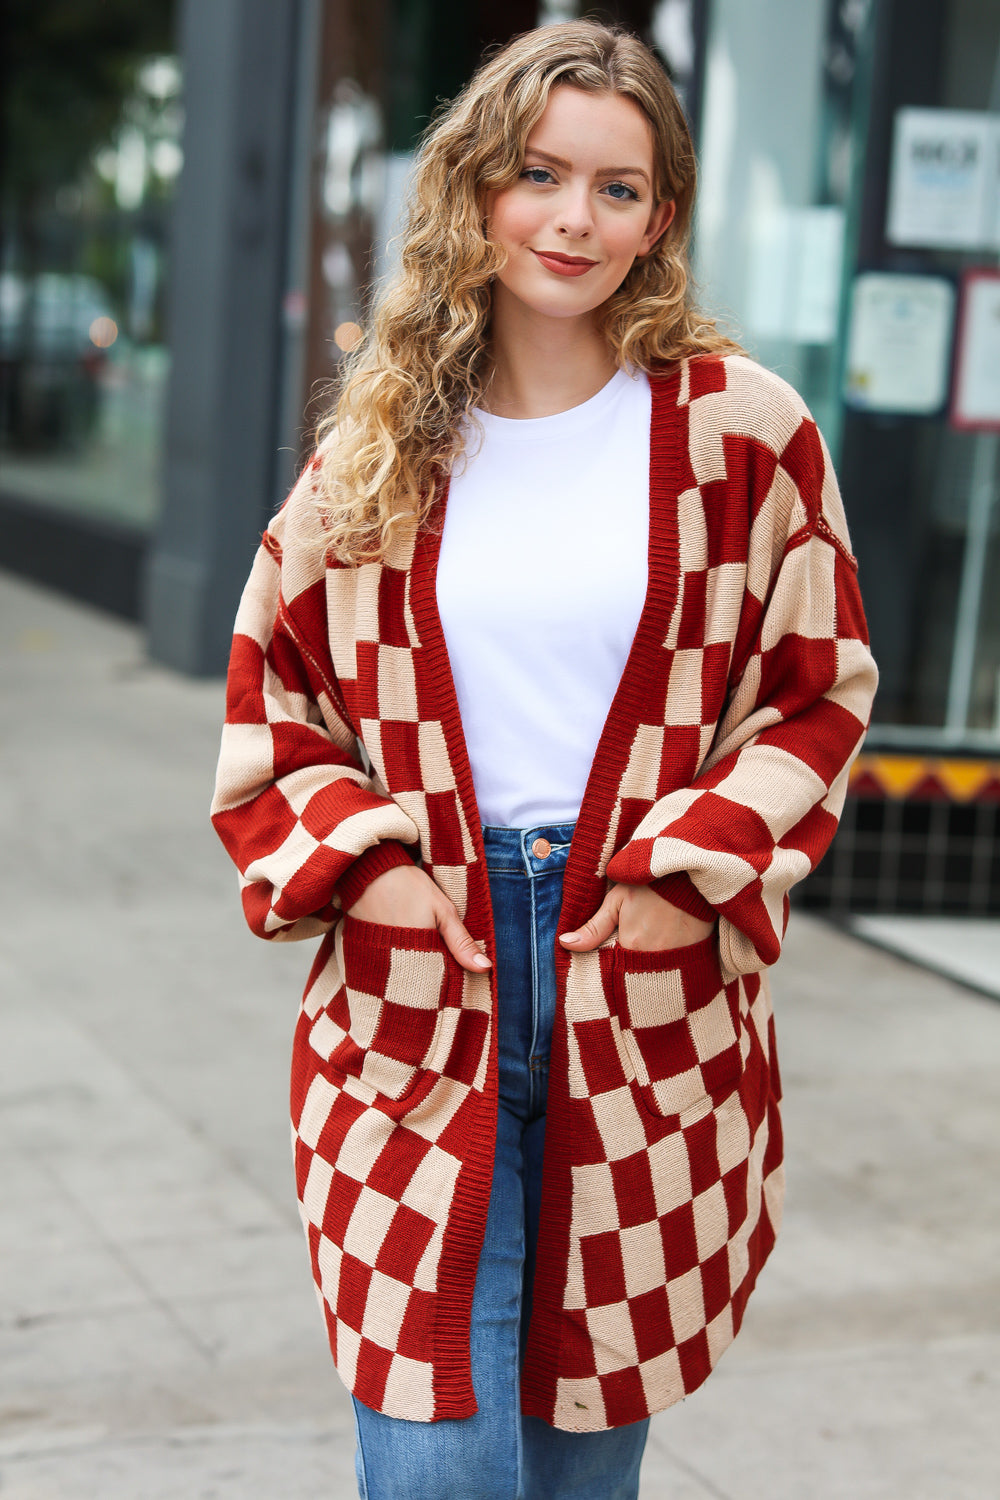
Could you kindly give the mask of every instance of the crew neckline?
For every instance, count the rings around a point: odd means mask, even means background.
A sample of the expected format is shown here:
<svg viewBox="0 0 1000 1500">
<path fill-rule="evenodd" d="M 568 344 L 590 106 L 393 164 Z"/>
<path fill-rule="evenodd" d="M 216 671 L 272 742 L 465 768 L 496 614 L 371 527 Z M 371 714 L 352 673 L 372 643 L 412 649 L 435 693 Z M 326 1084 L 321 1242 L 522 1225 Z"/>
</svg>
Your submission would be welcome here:
<svg viewBox="0 0 1000 1500">
<path fill-rule="evenodd" d="M 533 418 L 513 418 L 496 415 L 481 408 L 473 408 L 468 415 L 486 436 L 516 441 L 547 440 L 591 427 L 596 419 L 601 418 L 606 412 L 639 377 L 641 372 L 630 373 L 623 369 L 618 369 L 601 389 L 585 401 L 561 412 Z"/>
</svg>

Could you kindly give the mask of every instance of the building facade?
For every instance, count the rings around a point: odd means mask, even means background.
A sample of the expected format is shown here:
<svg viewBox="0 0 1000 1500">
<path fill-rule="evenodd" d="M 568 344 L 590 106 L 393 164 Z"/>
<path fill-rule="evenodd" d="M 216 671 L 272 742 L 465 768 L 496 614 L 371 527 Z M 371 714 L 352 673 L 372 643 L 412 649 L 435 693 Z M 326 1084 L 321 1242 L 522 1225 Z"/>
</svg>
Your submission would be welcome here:
<svg viewBox="0 0 1000 1500">
<path fill-rule="evenodd" d="M 765 0 L 711 0 L 704 60 L 701 209 L 696 249 L 698 276 L 754 354 L 797 386 L 813 410 L 832 450 L 845 497 L 881 680 L 871 731 L 835 846 L 803 891 L 804 901 L 845 910 L 988 913 L 1000 909 L 1000 545 L 997 520 L 1000 333 L 1000 8 L 986 0 Z"/>
<path fill-rule="evenodd" d="M 164 0 L 144 8 L 79 5 L 76 51 L 46 29 L 12 40 L 26 103 L 7 111 L 0 330 L 0 525 L 5 563 L 145 622 L 151 654 L 189 673 L 221 671 L 238 594 L 260 531 L 288 488 L 378 279 L 392 262 L 392 232 L 414 144 L 439 100 L 452 96 L 489 44 L 579 11 L 572 1 L 500 0 Z M 698 142 L 702 178 L 693 257 L 704 299 L 755 356 L 793 382 L 816 414 L 841 478 L 882 678 L 871 736 L 856 769 L 841 834 L 801 899 L 836 910 L 992 912 L 1000 908 L 1000 607 L 997 504 L 1000 386 L 1000 7 L 984 0 L 637 0 L 587 11 L 621 21 L 653 42 L 681 92 Z M 69 141 L 72 117 L 45 119 L 45 64 L 78 91 L 106 79 L 88 138 Z M 17 181 L 9 167 L 23 141 L 34 143 Z"/>
</svg>

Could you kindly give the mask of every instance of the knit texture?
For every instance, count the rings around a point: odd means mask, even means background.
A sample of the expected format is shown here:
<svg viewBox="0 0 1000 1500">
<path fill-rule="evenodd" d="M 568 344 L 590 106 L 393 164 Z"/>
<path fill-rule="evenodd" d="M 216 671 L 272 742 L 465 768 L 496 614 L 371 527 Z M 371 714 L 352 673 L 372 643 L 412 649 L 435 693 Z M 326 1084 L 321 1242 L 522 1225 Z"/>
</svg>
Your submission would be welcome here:
<svg viewBox="0 0 1000 1500">
<path fill-rule="evenodd" d="M 542 1208 L 531 1325 L 522 1378 L 522 1408 L 565 1430 L 593 1431 L 638 1420 L 695 1390 L 733 1337 L 778 1228 L 782 1196 L 780 1094 L 766 972 L 781 950 L 789 887 L 819 861 L 836 827 L 850 766 L 866 727 L 875 678 L 840 499 L 822 439 L 798 396 L 783 382 L 742 357 L 701 357 L 652 378 L 649 586 L 634 643 L 598 746 L 567 864 L 560 931 L 578 928 L 599 906 L 610 880 L 647 883 L 688 912 L 719 917 L 717 936 L 662 954 L 625 951 L 613 938 L 591 954 L 556 953 L 559 995 L 550 1064 Z M 345 1383 L 366 1405 L 414 1421 L 464 1417 L 476 1409 L 469 1359 L 470 1307 L 491 1185 L 497 1086 L 494 976 L 465 973 L 433 931 L 378 926 L 343 915 L 368 881 L 400 861 L 418 857 L 492 956 L 494 940 L 480 823 L 434 591 L 441 515 L 377 563 L 322 569 L 296 544 L 296 520 L 314 482 L 308 469 L 260 548 L 236 624 L 213 821 L 240 871 L 244 909 L 252 930 L 269 939 L 323 936 L 303 999 L 292 1055 L 292 1110 L 301 1212 L 334 1360 Z"/>
</svg>

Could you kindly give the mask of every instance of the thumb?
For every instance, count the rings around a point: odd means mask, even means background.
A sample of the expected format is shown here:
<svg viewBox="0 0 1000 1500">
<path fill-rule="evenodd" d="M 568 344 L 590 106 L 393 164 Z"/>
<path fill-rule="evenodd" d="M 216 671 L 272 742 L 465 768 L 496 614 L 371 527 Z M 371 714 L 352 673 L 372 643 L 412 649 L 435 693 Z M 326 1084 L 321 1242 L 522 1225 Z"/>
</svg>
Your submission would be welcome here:
<svg viewBox="0 0 1000 1500">
<path fill-rule="evenodd" d="M 576 931 L 561 934 L 559 939 L 561 943 L 578 951 L 591 951 L 609 938 L 618 926 L 618 917 L 624 893 L 617 885 L 607 895 L 596 913 Z"/>
<path fill-rule="evenodd" d="M 438 927 L 445 944 L 458 963 L 464 968 L 475 973 L 482 973 L 491 967 L 490 961 L 465 927 L 455 912 L 441 914 L 438 918 Z"/>
</svg>

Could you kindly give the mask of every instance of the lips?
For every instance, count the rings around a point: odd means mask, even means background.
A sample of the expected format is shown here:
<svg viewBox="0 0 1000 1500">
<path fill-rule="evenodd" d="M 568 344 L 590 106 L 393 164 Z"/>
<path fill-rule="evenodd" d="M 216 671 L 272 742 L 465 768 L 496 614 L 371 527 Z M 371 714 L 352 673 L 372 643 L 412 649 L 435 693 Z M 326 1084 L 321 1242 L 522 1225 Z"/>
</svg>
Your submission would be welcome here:
<svg viewBox="0 0 1000 1500">
<path fill-rule="evenodd" d="M 573 277 L 581 276 L 598 264 L 597 262 L 583 257 L 568 256 L 557 252 L 545 252 L 534 250 L 535 256 L 545 268 L 559 275 Z"/>
</svg>

